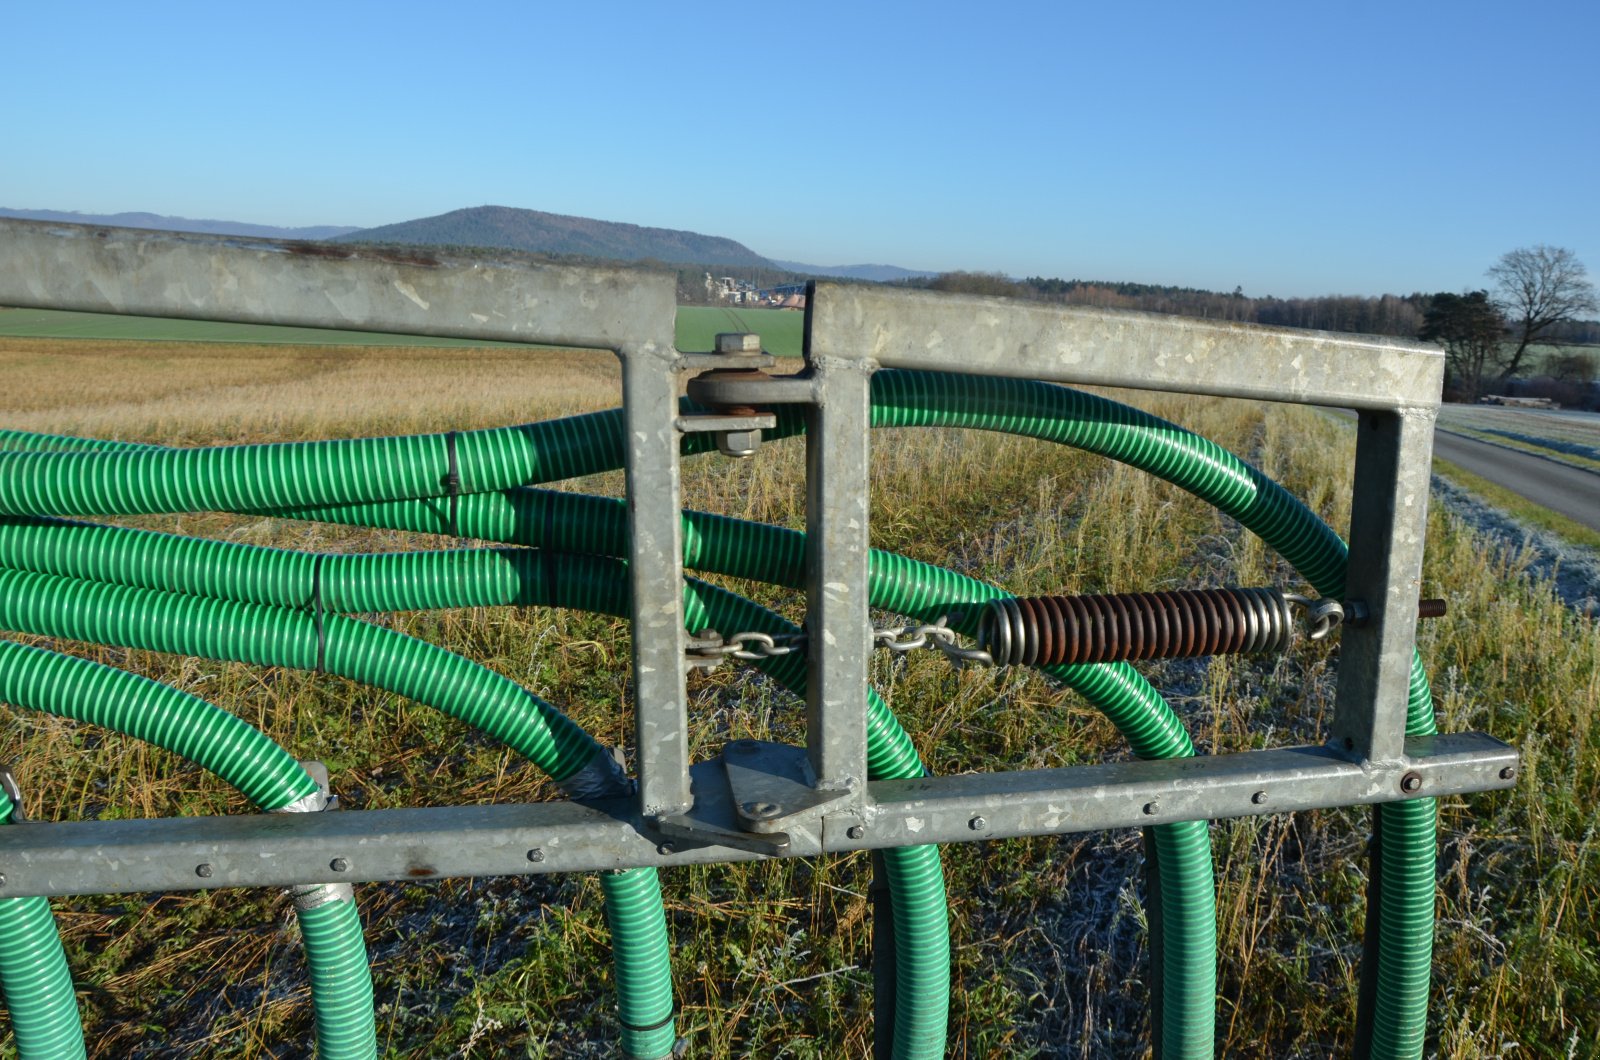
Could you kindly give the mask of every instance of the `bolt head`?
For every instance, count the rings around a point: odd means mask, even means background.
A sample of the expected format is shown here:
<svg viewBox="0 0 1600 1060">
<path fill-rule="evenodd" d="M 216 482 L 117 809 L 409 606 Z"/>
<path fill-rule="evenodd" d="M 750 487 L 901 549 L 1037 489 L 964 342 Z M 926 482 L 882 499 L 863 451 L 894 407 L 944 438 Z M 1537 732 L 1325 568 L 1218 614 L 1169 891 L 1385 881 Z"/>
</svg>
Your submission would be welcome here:
<svg viewBox="0 0 1600 1060">
<path fill-rule="evenodd" d="M 1511 780 L 1515 778 L 1516 774 L 1515 767 L 1503 767 L 1499 772 L 1499 777 L 1503 780 Z"/>
<path fill-rule="evenodd" d="M 852 840 L 859 840 L 863 838 L 865 833 L 864 827 L 860 825 L 852 825 L 847 830 L 847 836 Z"/>
<path fill-rule="evenodd" d="M 669 841 L 660 843 L 656 848 L 659 855 L 665 856 L 674 853 L 676 850 L 675 844 Z"/>
<path fill-rule="evenodd" d="M 540 848 L 533 848 L 527 851 L 526 858 L 531 863 L 542 863 L 545 859 L 545 852 Z"/>
<path fill-rule="evenodd" d="M 340 857 L 336 857 L 330 861 L 329 865 L 331 870 L 337 872 L 344 872 L 348 870 L 349 866 L 347 859 Z"/>
<path fill-rule="evenodd" d="M 761 338 L 759 334 L 749 333 L 718 333 L 715 338 L 715 351 L 720 354 L 747 355 L 759 355 L 761 351 Z"/>
<path fill-rule="evenodd" d="M 985 818 L 981 816 L 974 816 L 969 821 L 969 829 L 976 831 L 984 830 L 987 826 L 987 822 Z"/>
<path fill-rule="evenodd" d="M 1142 811 L 1145 815 L 1155 815 L 1159 808 L 1158 803 L 1154 801 L 1144 804 Z"/>
<path fill-rule="evenodd" d="M 197 877 L 204 878 L 210 878 L 213 874 L 213 866 L 208 863 L 202 863 L 197 866 L 195 870 Z"/>
<path fill-rule="evenodd" d="M 1423 785 L 1423 780 L 1420 774 L 1413 772 L 1408 772 L 1402 778 L 1400 784 L 1402 791 L 1409 793 L 1413 793 L 1420 790 Z"/>
<path fill-rule="evenodd" d="M 742 805 L 743 812 L 749 817 L 763 819 L 775 817 L 780 814 L 781 809 L 778 805 L 768 802 L 747 802 Z"/>
<path fill-rule="evenodd" d="M 1264 791 L 1258 791 L 1252 794 L 1251 799 L 1252 803 L 1259 805 L 1265 804 L 1268 800 L 1268 794 Z"/>
</svg>

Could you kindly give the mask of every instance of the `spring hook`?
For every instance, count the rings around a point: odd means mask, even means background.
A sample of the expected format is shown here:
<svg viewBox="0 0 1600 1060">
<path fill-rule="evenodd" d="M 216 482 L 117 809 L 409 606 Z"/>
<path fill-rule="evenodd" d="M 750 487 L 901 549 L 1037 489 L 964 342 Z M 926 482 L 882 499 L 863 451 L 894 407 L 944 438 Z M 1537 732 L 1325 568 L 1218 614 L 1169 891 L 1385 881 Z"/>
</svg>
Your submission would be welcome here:
<svg viewBox="0 0 1600 1060">
<path fill-rule="evenodd" d="M 1284 598 L 1291 604 L 1302 609 L 1306 614 L 1309 625 L 1308 636 L 1311 641 L 1319 641 L 1325 639 L 1331 632 L 1346 620 L 1346 612 L 1344 606 L 1338 601 L 1326 598 L 1314 599 L 1299 594 L 1284 594 Z"/>
</svg>

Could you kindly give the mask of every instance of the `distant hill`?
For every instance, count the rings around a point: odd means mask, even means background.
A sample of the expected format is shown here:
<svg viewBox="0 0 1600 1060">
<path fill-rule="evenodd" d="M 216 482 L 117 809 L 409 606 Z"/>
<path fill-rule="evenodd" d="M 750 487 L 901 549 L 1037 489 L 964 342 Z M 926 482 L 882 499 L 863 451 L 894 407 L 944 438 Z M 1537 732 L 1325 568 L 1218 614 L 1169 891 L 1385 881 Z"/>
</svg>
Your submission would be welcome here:
<svg viewBox="0 0 1600 1060">
<path fill-rule="evenodd" d="M 453 211 L 442 215 L 367 229 L 340 237 L 339 241 L 500 248 L 552 255 L 570 255 L 622 261 L 652 259 L 668 263 L 767 266 L 769 261 L 734 240 L 686 231 L 650 227 L 499 206 L 484 206 Z"/>
<path fill-rule="evenodd" d="M 785 269 L 810 275 L 855 279 L 876 282 L 886 282 L 935 276 L 933 272 L 906 269 L 898 266 L 877 264 L 866 264 L 843 266 L 822 266 L 772 259 L 772 265 Z"/>
<path fill-rule="evenodd" d="M 61 211 L 0 208 L 0 217 L 261 238 L 313 240 L 507 250 L 559 258 L 600 261 L 656 261 L 681 266 L 691 265 L 731 270 L 770 270 L 767 274 L 740 273 L 763 284 L 790 282 L 795 274 L 883 282 L 932 277 L 934 273 L 881 264 L 822 266 L 765 258 L 735 240 L 688 231 L 658 228 L 501 206 L 484 206 L 453 211 L 445 214 L 366 229 L 350 226 L 281 227 L 220 220 L 200 220 L 135 211 L 106 215 Z"/>
<path fill-rule="evenodd" d="M 323 240 L 360 230 L 351 226 L 327 226 L 283 227 L 204 219 L 200 220 L 141 212 L 127 212 L 105 215 L 46 210 L 19 210 L 0 207 L 0 217 L 92 225 L 101 225 L 155 230 L 280 239 Z"/>
</svg>

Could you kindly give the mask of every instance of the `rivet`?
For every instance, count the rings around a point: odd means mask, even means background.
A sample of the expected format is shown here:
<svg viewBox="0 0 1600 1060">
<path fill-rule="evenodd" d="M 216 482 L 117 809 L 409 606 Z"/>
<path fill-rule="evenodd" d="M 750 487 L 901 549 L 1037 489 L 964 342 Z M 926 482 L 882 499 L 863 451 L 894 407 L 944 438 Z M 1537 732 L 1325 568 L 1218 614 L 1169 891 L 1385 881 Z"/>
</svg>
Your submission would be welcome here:
<svg viewBox="0 0 1600 1060">
<path fill-rule="evenodd" d="M 196 875 L 201 878 L 210 878 L 213 874 L 213 866 L 208 863 L 202 863 L 197 866 L 195 870 Z"/>
<path fill-rule="evenodd" d="M 330 868 L 336 872 L 344 872 L 348 870 L 349 866 L 349 862 L 344 857 L 336 857 L 330 861 Z"/>
<path fill-rule="evenodd" d="M 1419 773 L 1412 771 L 1407 773 L 1401 778 L 1400 785 L 1402 791 L 1408 793 L 1413 793 L 1421 789 L 1423 785 L 1423 779 Z"/>
<path fill-rule="evenodd" d="M 969 821 L 969 829 L 976 831 L 981 831 L 987 827 L 987 822 L 985 818 L 981 816 L 974 816 Z"/>
<path fill-rule="evenodd" d="M 859 840 L 863 838 L 865 833 L 864 827 L 860 825 L 852 825 L 847 830 L 847 836 L 853 840 Z"/>
<path fill-rule="evenodd" d="M 1252 794 L 1251 799 L 1252 803 L 1259 805 L 1265 804 L 1268 800 L 1268 796 L 1266 791 L 1262 790 Z"/>
<path fill-rule="evenodd" d="M 545 859 L 545 852 L 540 848 L 533 848 L 527 851 L 526 857 L 529 862 L 534 863 L 542 863 Z"/>
</svg>

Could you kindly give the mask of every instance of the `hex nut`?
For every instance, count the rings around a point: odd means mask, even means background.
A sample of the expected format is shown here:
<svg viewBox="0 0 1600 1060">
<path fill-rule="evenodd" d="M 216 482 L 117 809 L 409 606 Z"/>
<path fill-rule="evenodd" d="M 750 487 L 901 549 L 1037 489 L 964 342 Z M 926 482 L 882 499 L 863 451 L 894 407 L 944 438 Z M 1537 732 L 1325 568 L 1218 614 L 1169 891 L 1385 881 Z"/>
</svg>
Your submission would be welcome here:
<svg viewBox="0 0 1600 1060">
<path fill-rule="evenodd" d="M 714 435 L 719 452 L 726 456 L 734 458 L 746 458 L 752 456 L 759 448 L 762 436 L 761 429 L 751 430 L 718 432 Z"/>
</svg>

